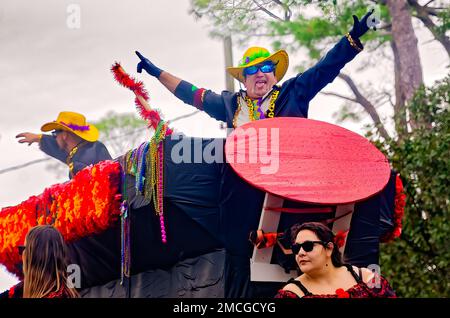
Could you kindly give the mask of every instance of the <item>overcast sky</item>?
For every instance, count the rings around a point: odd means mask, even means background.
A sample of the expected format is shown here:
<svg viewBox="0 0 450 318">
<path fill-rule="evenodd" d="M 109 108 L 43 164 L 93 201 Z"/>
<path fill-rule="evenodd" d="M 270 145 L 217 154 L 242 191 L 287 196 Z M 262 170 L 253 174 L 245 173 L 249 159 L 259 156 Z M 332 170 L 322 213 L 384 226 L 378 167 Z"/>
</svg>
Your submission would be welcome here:
<svg viewBox="0 0 450 318">
<path fill-rule="evenodd" d="M 13 0 L 2 0 L 0 8 L 0 152 L 0 170 L 36 159 L 45 158 L 36 145 L 18 144 L 14 136 L 23 131 L 38 132 L 43 123 L 54 120 L 60 111 L 69 110 L 83 113 L 90 120 L 98 120 L 109 111 L 124 112 L 134 112 L 133 94 L 115 83 L 109 68 L 116 61 L 121 62 L 126 71 L 143 80 L 151 97 L 151 105 L 160 109 L 167 120 L 195 110 L 179 101 L 153 78 L 145 74 L 137 74 L 135 70 L 138 60 L 133 51 L 138 50 L 154 62 L 157 66 L 197 85 L 219 92 L 224 89 L 224 62 L 222 41 L 209 38 L 206 23 L 196 21 L 188 14 L 189 0 L 130 0 L 126 1 L 86 0 L 41 0 L 37 1 Z M 66 180 L 66 174 L 59 178 L 44 168 L 46 164 L 38 164 L 0 175 L 0 208 L 17 204 L 34 194 L 38 194 L 49 185 Z M 427 43 L 421 50 L 425 79 L 428 84 L 444 76 L 448 61 L 437 43 Z M 199 114 L 187 119 L 178 121 L 174 127 L 188 135 L 218 137 L 223 135 L 218 122 L 204 114 Z M 339 99 L 319 95 L 310 103 L 310 118 L 333 122 L 332 115 L 342 103 Z M 355 76 L 370 76 L 381 83 L 386 74 L 379 70 L 369 74 L 357 74 L 357 66 L 366 62 L 368 52 L 363 52 L 344 70 Z M 17 281 L 0 268 L 0 291 L 10 287 Z M 347 92 L 347 88 L 337 80 L 326 88 L 327 91 Z M 69 4 L 76 4 L 80 10 L 80 28 L 74 28 L 74 12 Z M 301 52 L 288 52 L 293 66 L 304 57 Z M 430 38 L 429 32 L 419 32 L 419 43 L 426 43 Z M 234 47 L 234 62 L 238 61 L 245 48 Z M 345 127 L 360 133 L 360 124 L 345 123 Z M 248 45 L 269 45 L 263 39 Z M 291 66 L 285 78 L 295 75 Z"/>
</svg>

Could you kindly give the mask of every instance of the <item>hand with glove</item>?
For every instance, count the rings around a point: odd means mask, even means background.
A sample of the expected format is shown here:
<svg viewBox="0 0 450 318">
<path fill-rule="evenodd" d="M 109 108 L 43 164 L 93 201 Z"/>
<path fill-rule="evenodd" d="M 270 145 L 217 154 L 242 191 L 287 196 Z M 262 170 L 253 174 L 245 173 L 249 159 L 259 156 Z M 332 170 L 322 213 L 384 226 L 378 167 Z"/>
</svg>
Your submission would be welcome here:
<svg viewBox="0 0 450 318">
<path fill-rule="evenodd" d="M 157 67 L 149 60 L 143 56 L 140 52 L 136 51 L 135 50 L 136 55 L 140 58 L 141 61 L 137 64 L 137 72 L 141 74 L 143 68 L 148 74 L 157 78 L 159 78 L 159 77 L 163 71 Z"/>
<path fill-rule="evenodd" d="M 370 16 L 374 13 L 374 9 L 373 9 L 367 13 L 360 21 L 356 15 L 353 15 L 354 24 L 352 29 L 349 33 L 354 40 L 358 39 L 363 35 L 369 30 L 369 25 L 368 20 Z M 377 17 L 373 16 L 370 21 L 370 25 L 373 26 L 373 29 L 376 30 L 376 24 L 380 23 L 379 22 L 376 18 Z"/>
</svg>

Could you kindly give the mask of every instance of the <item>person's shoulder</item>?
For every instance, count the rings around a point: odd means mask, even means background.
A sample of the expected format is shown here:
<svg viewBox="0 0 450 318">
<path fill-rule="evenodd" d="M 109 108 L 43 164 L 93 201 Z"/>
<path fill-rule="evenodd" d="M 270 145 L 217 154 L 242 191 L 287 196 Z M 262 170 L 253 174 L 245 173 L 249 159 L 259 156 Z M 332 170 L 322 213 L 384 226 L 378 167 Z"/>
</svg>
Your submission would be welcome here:
<svg viewBox="0 0 450 318">
<path fill-rule="evenodd" d="M 91 142 L 85 141 L 81 147 L 79 147 L 79 151 L 77 151 L 77 153 L 79 152 L 81 153 L 90 152 L 94 150 L 100 149 L 100 148 L 104 147 L 104 145 L 101 141 L 97 140 L 98 141 Z"/>
<path fill-rule="evenodd" d="M 278 88 L 279 86 L 280 92 L 280 93 L 284 93 L 293 91 L 293 88 L 296 83 L 302 83 L 302 82 L 307 80 L 307 78 L 303 76 L 303 73 L 298 73 L 298 74 L 294 76 L 287 79 L 280 83 L 277 83 Z"/>
<path fill-rule="evenodd" d="M 302 73 L 298 73 L 298 74 L 285 80 L 280 84 L 281 83 L 276 84 L 281 88 L 279 89 L 282 89 L 289 86 L 290 85 L 292 85 L 296 80 L 302 76 Z"/>
<path fill-rule="evenodd" d="M 355 272 L 359 274 L 359 269 L 361 269 L 362 280 L 366 283 L 367 283 L 374 278 L 375 274 L 374 272 L 367 268 L 363 267 L 359 268 L 355 266 L 353 266 L 353 268 L 355 271 Z"/>
<path fill-rule="evenodd" d="M 232 98 L 237 97 L 239 95 L 239 91 L 237 92 L 233 92 L 228 90 L 225 90 L 221 91 L 220 95 L 223 97 L 227 97 Z M 208 89 L 207 93 L 211 93 L 216 94 L 213 91 L 209 90 Z"/>
<path fill-rule="evenodd" d="M 98 140 L 97 141 L 89 143 L 91 148 L 97 149 L 106 148 L 105 144 L 102 141 Z"/>
<path fill-rule="evenodd" d="M 76 162 L 80 161 L 86 165 L 90 164 L 95 163 L 102 160 L 108 160 L 112 158 L 107 148 L 101 141 L 98 140 L 94 142 L 89 142 L 79 149 L 75 155 L 73 161 Z"/>
<path fill-rule="evenodd" d="M 296 279 L 288 281 L 288 282 L 283 288 L 283 290 L 291 292 L 295 294 L 300 298 L 304 296 L 304 294 L 302 290 L 300 288 L 294 281 L 296 281 L 300 283 L 301 285 L 301 276 L 300 276 L 296 278 Z"/>
</svg>

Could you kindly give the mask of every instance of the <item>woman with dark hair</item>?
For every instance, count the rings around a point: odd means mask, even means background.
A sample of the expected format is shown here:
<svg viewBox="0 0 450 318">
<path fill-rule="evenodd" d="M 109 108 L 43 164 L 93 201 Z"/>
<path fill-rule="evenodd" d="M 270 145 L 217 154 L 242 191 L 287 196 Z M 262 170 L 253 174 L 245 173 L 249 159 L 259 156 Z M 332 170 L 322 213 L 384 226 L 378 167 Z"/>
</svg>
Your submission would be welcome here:
<svg viewBox="0 0 450 318">
<path fill-rule="evenodd" d="M 23 298 L 74 298 L 78 297 L 77 290 L 68 286 L 67 275 L 66 248 L 63 238 L 59 232 L 53 226 L 47 225 L 40 225 L 30 229 L 26 236 L 24 246 L 19 247 L 19 251 L 22 253 L 24 277 Z"/>
<path fill-rule="evenodd" d="M 292 251 L 295 256 L 298 265 L 302 273 L 299 277 L 290 279 L 287 283 L 284 288 L 278 291 L 276 298 L 361 298 L 384 297 L 396 297 L 395 293 L 388 283 L 386 279 L 366 268 L 358 268 L 342 262 L 341 254 L 338 247 L 334 242 L 335 237 L 332 231 L 326 226 L 321 223 L 311 222 L 294 225 L 291 230 Z"/>
</svg>

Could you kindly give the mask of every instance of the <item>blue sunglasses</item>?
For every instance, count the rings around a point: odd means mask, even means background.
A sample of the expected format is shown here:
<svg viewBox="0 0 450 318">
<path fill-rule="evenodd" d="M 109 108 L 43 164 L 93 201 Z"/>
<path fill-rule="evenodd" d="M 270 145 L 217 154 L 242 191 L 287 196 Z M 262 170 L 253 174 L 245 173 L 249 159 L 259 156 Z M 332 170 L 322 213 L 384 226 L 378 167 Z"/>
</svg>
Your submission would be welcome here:
<svg viewBox="0 0 450 318">
<path fill-rule="evenodd" d="M 253 75 L 257 73 L 259 69 L 260 71 L 264 73 L 269 73 L 274 71 L 275 69 L 275 64 L 271 62 L 269 62 L 267 63 L 261 64 L 248 67 L 243 70 L 244 75 Z"/>
</svg>

